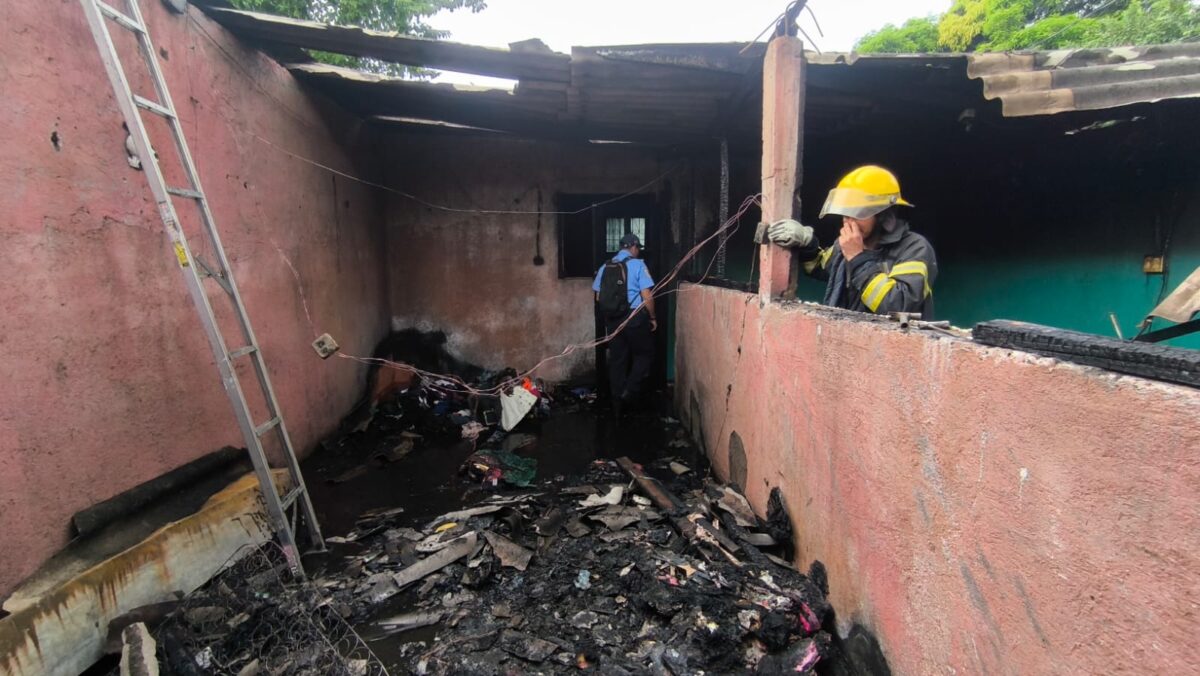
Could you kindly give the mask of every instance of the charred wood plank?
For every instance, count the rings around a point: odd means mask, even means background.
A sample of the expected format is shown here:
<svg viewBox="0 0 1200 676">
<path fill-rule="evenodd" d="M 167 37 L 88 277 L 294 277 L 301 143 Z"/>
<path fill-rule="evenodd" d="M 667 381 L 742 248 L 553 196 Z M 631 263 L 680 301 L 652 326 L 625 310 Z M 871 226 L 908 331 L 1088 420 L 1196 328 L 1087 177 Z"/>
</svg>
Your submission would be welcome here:
<svg viewBox="0 0 1200 676">
<path fill-rule="evenodd" d="M 980 323 L 972 330 L 975 341 L 988 345 L 1027 351 L 1080 364 L 1103 368 L 1117 372 L 1196 387 L 1200 387 L 1200 351 L 1161 345 L 1122 341 L 1117 339 L 1015 321 L 997 320 Z"/>
<path fill-rule="evenodd" d="M 672 522 L 681 535 L 694 542 L 698 540 L 715 541 L 732 559 L 732 554 L 742 550 L 740 546 L 715 527 L 707 517 L 696 515 L 677 516 L 680 512 L 686 510 L 687 505 L 672 494 L 655 479 L 642 473 L 628 457 L 622 457 L 617 460 L 618 465 L 627 472 L 642 491 L 662 510 L 673 515 Z"/>
<path fill-rule="evenodd" d="M 617 460 L 618 465 L 629 474 L 634 481 L 651 500 L 661 509 L 666 512 L 674 512 L 685 507 L 684 503 L 677 498 L 664 488 L 657 480 L 642 473 L 629 458 L 623 456 Z"/>
</svg>

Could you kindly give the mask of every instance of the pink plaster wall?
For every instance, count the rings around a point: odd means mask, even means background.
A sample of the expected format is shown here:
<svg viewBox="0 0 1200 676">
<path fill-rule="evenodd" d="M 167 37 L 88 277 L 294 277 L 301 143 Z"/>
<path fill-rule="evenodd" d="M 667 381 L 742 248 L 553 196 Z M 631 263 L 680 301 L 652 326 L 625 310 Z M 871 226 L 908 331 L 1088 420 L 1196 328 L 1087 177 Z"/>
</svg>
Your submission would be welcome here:
<svg viewBox="0 0 1200 676">
<path fill-rule="evenodd" d="M 541 216 L 541 252 L 546 264 L 534 266 L 538 219 L 536 214 L 496 214 L 456 213 L 432 209 L 395 194 L 389 199 L 387 232 L 389 259 L 394 265 L 389 279 L 394 328 L 446 332 L 448 349 L 458 358 L 491 369 L 527 369 L 548 355 L 560 353 L 566 346 L 594 339 L 592 279 L 560 279 L 556 215 Z M 624 194 L 637 189 L 677 164 L 677 160 L 658 161 L 653 151 L 640 146 L 577 144 L 471 136 L 395 134 L 388 166 L 391 184 L 432 203 L 461 209 L 537 211 L 540 188 L 543 212 L 555 210 L 555 193 Z M 594 350 L 580 350 L 541 369 L 537 376 L 560 381 L 593 368 Z M 651 193 L 665 185 L 665 181 L 645 190 Z"/>
<path fill-rule="evenodd" d="M 719 474 L 727 477 L 730 433 L 737 432 L 746 447 L 748 496 L 761 512 L 772 486 L 781 486 L 798 533 L 798 560 L 821 559 L 827 566 L 840 631 L 859 623 L 876 633 L 896 674 L 1194 673 L 1200 661 L 1200 619 L 1195 612 L 1200 599 L 1200 392 L 1009 351 L 841 318 L 801 306 L 760 305 L 756 297 L 716 288 L 689 286 L 680 293 L 677 346 L 678 408 L 701 436 Z"/>
<path fill-rule="evenodd" d="M 243 444 L 143 175 L 126 165 L 121 117 L 77 0 L 0 2 L 0 93 L 4 140 L 0 147 L 0 265 L 4 278 L 0 312 L 0 596 L 67 541 L 70 514 L 227 444 Z M 318 361 L 309 345 L 315 332 L 332 332 L 347 350 L 368 355 L 387 327 L 378 194 L 275 151 L 258 137 L 352 173 L 367 172 L 356 150 L 371 147 L 355 121 L 303 92 L 285 71 L 262 54 L 242 46 L 193 8 L 186 17 L 170 14 L 158 0 L 141 1 L 154 41 L 167 54 L 163 66 L 296 444 L 306 450 L 334 426 L 361 393 L 364 369 L 346 360 Z M 287 257 L 304 285 L 311 326 Z M 165 137 L 155 135 L 161 154 L 168 154 Z"/>
</svg>

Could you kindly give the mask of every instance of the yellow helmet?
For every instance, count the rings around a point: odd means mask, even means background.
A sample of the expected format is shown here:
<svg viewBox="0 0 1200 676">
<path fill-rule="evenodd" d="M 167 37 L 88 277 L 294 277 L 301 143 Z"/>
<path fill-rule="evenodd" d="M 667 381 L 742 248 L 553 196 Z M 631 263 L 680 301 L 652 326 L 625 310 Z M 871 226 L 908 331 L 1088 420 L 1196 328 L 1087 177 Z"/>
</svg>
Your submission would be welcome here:
<svg viewBox="0 0 1200 676">
<path fill-rule="evenodd" d="M 889 171 L 876 165 L 865 165 L 857 168 L 845 175 L 834 189 L 830 191 L 819 217 L 834 214 L 860 219 L 869 218 L 895 205 L 914 206 L 902 198 L 898 179 Z"/>
</svg>

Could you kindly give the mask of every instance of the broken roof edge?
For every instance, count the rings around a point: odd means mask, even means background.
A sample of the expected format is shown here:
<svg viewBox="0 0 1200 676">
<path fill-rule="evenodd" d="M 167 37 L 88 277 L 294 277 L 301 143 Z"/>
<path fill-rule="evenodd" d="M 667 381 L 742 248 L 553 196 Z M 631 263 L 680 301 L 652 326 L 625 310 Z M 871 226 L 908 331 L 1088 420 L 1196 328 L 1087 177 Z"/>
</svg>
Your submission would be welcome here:
<svg viewBox="0 0 1200 676">
<path fill-rule="evenodd" d="M 571 52 L 572 60 L 594 57 L 640 64 L 669 66 L 744 74 L 755 70 L 765 54 L 766 43 L 756 42 L 748 44 L 740 42 L 722 43 L 653 43 L 618 45 L 573 46 Z"/>
<path fill-rule="evenodd" d="M 1200 315 L 1200 266 L 1198 266 L 1183 282 L 1149 313 L 1148 317 L 1158 317 L 1177 324 L 1181 324 L 1190 321 Z"/>
<path fill-rule="evenodd" d="M 514 95 L 514 90 L 509 88 L 427 80 L 412 79 L 367 72 L 351 68 L 318 62 L 282 63 L 289 71 L 340 78 L 357 82 L 399 87 L 414 87 L 429 88 L 449 92 L 476 94 L 492 94 L 510 96 Z"/>
<path fill-rule="evenodd" d="M 502 78 L 544 80 L 564 83 L 569 81 L 570 55 L 549 51 L 487 47 L 442 40 L 436 40 L 368 29 L 355 26 L 342 26 L 209 5 L 201 5 L 202 10 L 215 21 L 239 36 L 278 45 L 320 50 L 353 56 L 379 59 L 404 65 L 426 67 Z"/>
</svg>

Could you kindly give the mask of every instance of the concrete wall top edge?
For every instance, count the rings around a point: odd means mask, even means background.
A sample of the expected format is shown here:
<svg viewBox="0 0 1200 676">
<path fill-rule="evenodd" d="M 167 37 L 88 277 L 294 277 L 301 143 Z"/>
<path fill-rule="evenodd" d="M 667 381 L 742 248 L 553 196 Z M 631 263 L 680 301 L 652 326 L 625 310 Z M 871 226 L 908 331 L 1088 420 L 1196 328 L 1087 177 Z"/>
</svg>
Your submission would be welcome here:
<svg viewBox="0 0 1200 676">
<path fill-rule="evenodd" d="M 972 341 L 968 329 L 955 329 L 963 335 L 951 336 L 943 333 L 919 329 L 903 329 L 894 321 L 887 318 L 865 315 L 806 301 L 771 301 L 765 304 L 756 294 L 714 286 L 686 283 L 682 287 L 702 290 L 707 293 L 729 294 L 744 302 L 748 298 L 760 308 L 769 308 L 780 317 L 775 321 L 787 321 L 782 318 L 792 314 L 802 314 L 817 320 L 822 324 L 911 336 L 916 340 L 929 341 L 952 345 L 954 349 L 966 349 L 981 357 L 998 358 L 1018 363 L 1073 372 L 1081 376 L 1108 381 L 1114 385 L 1155 390 L 1163 395 L 1183 397 L 1200 405 L 1200 389 L 1117 372 L 1027 351 L 986 345 Z"/>
</svg>

